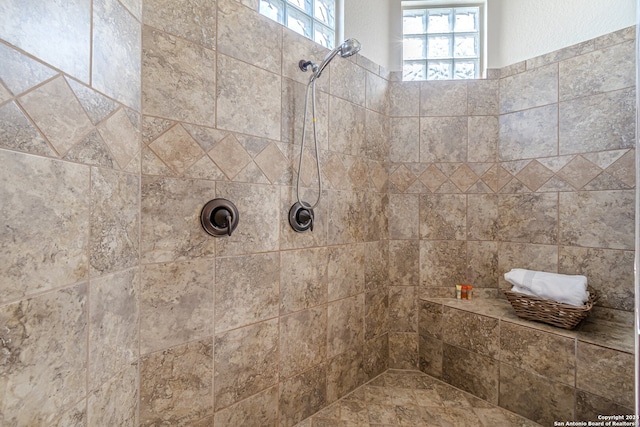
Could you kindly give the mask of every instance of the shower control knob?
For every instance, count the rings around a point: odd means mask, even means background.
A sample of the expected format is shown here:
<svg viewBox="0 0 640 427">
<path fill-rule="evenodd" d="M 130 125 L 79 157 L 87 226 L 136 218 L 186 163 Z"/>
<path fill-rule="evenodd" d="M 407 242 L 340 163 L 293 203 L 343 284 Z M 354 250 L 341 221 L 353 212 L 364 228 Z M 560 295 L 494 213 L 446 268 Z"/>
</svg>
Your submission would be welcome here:
<svg viewBox="0 0 640 427">
<path fill-rule="evenodd" d="M 235 205 L 227 199 L 218 198 L 210 201 L 204 206 L 201 212 L 201 223 L 204 230 L 209 234 L 215 237 L 227 236 L 231 236 L 238 224 L 239 218 L 239 214 Z"/>
<path fill-rule="evenodd" d="M 299 232 L 303 232 L 308 230 L 313 231 L 314 213 L 309 204 L 303 201 L 302 203 L 297 202 L 292 206 L 289 212 L 289 222 L 294 231 Z"/>
</svg>

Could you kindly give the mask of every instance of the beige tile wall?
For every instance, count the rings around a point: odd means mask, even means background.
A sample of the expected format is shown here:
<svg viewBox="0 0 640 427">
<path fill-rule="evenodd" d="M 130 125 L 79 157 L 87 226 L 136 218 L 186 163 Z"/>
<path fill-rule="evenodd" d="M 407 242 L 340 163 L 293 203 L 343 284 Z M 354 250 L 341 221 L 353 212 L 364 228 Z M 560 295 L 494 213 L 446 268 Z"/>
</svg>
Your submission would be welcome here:
<svg viewBox="0 0 640 427">
<path fill-rule="evenodd" d="M 563 67 L 607 75 L 606 61 L 629 58 L 632 30 L 595 40 L 576 55 L 552 56 L 504 69 L 502 78 L 469 82 L 405 83 L 390 81 L 388 73 L 364 57 L 336 59 L 318 82 L 318 131 L 324 188 L 314 233 L 293 233 L 285 218 L 293 202 L 306 75 L 296 67 L 301 58 L 321 61 L 326 50 L 257 14 L 257 1 L 184 2 L 125 0 L 75 0 L 65 5 L 33 5 L 11 0 L 0 7 L 0 200 L 3 219 L 0 276 L 0 320 L 3 351 L 10 363 L 0 364 L 0 388 L 6 391 L 0 407 L 0 425 L 150 425 L 161 423 L 200 425 L 293 425 L 389 367 L 418 368 L 417 296 L 450 295 L 452 283 L 472 278 L 483 295 L 496 295 L 502 270 L 535 259 L 550 270 L 588 272 L 603 294 L 602 307 L 629 309 L 631 253 L 628 220 L 634 182 L 629 120 L 633 84 L 623 66 L 606 83 L 581 86 L 582 79 L 572 80 Z M 240 225 L 232 237 L 214 240 L 199 228 L 201 206 L 214 197 L 230 198 L 240 209 Z M 529 131 L 524 137 L 542 141 L 532 159 L 519 138 L 523 125 L 549 119 L 556 110 L 557 141 Z M 503 94 L 556 72 L 558 100 L 548 100 L 547 86 L 509 104 Z M 304 152 L 303 193 L 307 200 L 317 196 L 313 151 Z M 590 105 L 609 105 L 612 133 Z M 587 233 L 569 218 L 599 223 Z M 571 122 L 585 132 L 576 138 L 567 131 Z M 525 209 L 534 216 L 504 215 Z"/>
</svg>

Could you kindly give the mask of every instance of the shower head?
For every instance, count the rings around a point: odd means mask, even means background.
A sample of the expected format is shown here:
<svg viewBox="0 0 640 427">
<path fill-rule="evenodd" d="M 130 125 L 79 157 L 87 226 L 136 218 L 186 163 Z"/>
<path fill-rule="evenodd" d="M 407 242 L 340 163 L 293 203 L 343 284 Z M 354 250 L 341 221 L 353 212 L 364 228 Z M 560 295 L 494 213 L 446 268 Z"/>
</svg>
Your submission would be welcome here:
<svg viewBox="0 0 640 427">
<path fill-rule="evenodd" d="M 319 78 L 322 72 L 326 67 L 333 59 L 337 54 L 344 58 L 349 57 L 359 52 L 361 48 L 361 44 L 354 38 L 351 38 L 346 40 L 327 55 L 319 66 L 313 68 L 314 73 L 311 77 L 311 81 L 312 80 Z"/>
</svg>

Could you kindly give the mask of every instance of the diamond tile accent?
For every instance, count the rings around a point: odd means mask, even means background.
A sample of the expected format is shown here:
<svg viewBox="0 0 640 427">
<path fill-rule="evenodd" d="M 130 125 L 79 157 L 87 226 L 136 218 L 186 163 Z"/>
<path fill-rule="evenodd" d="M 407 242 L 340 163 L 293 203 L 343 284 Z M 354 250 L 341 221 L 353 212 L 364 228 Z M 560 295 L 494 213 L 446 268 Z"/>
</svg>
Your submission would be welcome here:
<svg viewBox="0 0 640 427">
<path fill-rule="evenodd" d="M 271 143 L 261 152 L 256 156 L 255 161 L 262 170 L 271 183 L 275 183 L 283 174 L 288 169 L 288 162 L 275 143 Z"/>
<path fill-rule="evenodd" d="M 404 165 L 400 165 L 390 176 L 390 180 L 399 191 L 404 192 L 413 184 L 417 177 L 408 169 Z"/>
<path fill-rule="evenodd" d="M 172 127 L 176 122 L 164 119 L 147 116 L 144 115 L 142 125 L 142 139 L 144 144 L 148 144 L 154 140 L 160 135 L 168 129 Z"/>
<path fill-rule="evenodd" d="M 183 124 L 183 126 L 187 132 L 191 135 L 202 148 L 206 152 L 210 151 L 214 145 L 224 138 L 227 134 L 227 132 L 219 130 L 202 127 L 189 124 Z"/>
<path fill-rule="evenodd" d="M 447 180 L 447 176 L 437 167 L 432 164 L 419 176 L 420 181 L 432 192 L 434 192 Z"/>
<path fill-rule="evenodd" d="M 501 164 L 498 168 L 497 174 L 497 178 L 498 190 L 500 190 L 513 179 L 513 177 Z"/>
<path fill-rule="evenodd" d="M 118 164 L 121 168 L 125 168 L 132 158 L 134 158 L 140 150 L 138 138 L 139 139 L 138 131 L 131 122 L 124 109 L 121 109 L 99 125 L 98 130 L 106 143 L 109 147 Z"/>
<path fill-rule="evenodd" d="M 368 182 L 367 178 L 368 174 L 368 168 L 365 160 L 358 158 L 356 158 L 348 173 L 351 182 L 354 188 L 358 190 L 364 190 L 368 189 Z"/>
<path fill-rule="evenodd" d="M 4 85 L 0 82 L 0 104 L 1 104 L 8 100 L 12 98 L 12 94 L 6 89 Z"/>
<path fill-rule="evenodd" d="M 221 181 L 226 181 L 227 179 L 223 172 L 218 168 L 208 156 L 204 156 L 199 160 L 190 168 L 182 175 L 189 178 L 200 179 L 205 179 Z"/>
<path fill-rule="evenodd" d="M 9 102 L 0 108 L 0 147 L 19 150 L 34 154 L 38 154 L 52 156 L 56 155 L 53 150 L 30 120 L 27 118 L 14 102 Z"/>
<path fill-rule="evenodd" d="M 451 182 L 463 192 L 467 191 L 473 184 L 477 182 L 479 178 L 474 171 L 470 169 L 467 165 L 464 164 L 456 170 L 451 177 Z"/>
<path fill-rule="evenodd" d="M 574 189 L 581 189 L 588 183 L 602 172 L 602 169 L 593 163 L 580 156 L 577 156 L 558 172 L 558 176 L 563 180 L 571 185 Z"/>
<path fill-rule="evenodd" d="M 85 111 L 95 126 L 106 117 L 117 109 L 117 105 L 114 101 L 87 87 L 71 79 L 66 79 L 66 80 L 78 98 Z"/>
<path fill-rule="evenodd" d="M 622 150 L 611 150 L 602 152 L 590 153 L 585 153 L 581 154 L 584 158 L 590 161 L 598 166 L 603 169 L 606 169 L 627 153 L 628 152 L 627 148 Z"/>
<path fill-rule="evenodd" d="M 85 164 L 97 166 L 103 166 L 113 168 L 115 161 L 103 139 L 97 131 L 93 131 L 84 139 L 69 150 L 64 159 L 79 162 Z"/>
<path fill-rule="evenodd" d="M 383 164 L 379 162 L 371 161 L 369 165 L 369 174 L 371 181 L 375 187 L 376 191 L 381 192 L 387 191 L 387 187 L 389 179 L 389 176 L 387 168 L 385 168 Z"/>
<path fill-rule="evenodd" d="M 36 124 L 62 157 L 70 148 L 93 129 L 93 125 L 72 91 L 66 83 L 63 77 L 59 77 L 21 97 L 19 101 Z"/>
<path fill-rule="evenodd" d="M 635 150 L 630 150 L 609 167 L 606 170 L 606 172 L 631 188 L 635 188 Z"/>
<path fill-rule="evenodd" d="M 228 135 L 211 149 L 208 154 L 214 162 L 225 174 L 231 180 L 247 166 L 252 159 L 246 151 L 238 141 L 234 135 Z"/>
<path fill-rule="evenodd" d="M 180 175 L 188 169 L 205 154 L 197 143 L 181 125 L 177 125 L 166 132 L 148 146 L 171 170 Z"/>
<path fill-rule="evenodd" d="M 526 165 L 521 171 L 517 173 L 516 178 L 525 185 L 532 191 L 536 191 L 552 177 L 554 176 L 554 173 L 537 161 L 533 160 Z"/>
<path fill-rule="evenodd" d="M 350 189 L 350 181 L 348 171 L 338 154 L 333 153 L 327 162 L 322 166 L 322 171 L 334 189 Z M 315 169 L 315 164 L 313 166 Z"/>
<path fill-rule="evenodd" d="M 498 175 L 499 165 L 495 164 L 481 176 L 481 180 L 494 192 L 496 192 L 499 190 L 498 181 Z"/>
</svg>

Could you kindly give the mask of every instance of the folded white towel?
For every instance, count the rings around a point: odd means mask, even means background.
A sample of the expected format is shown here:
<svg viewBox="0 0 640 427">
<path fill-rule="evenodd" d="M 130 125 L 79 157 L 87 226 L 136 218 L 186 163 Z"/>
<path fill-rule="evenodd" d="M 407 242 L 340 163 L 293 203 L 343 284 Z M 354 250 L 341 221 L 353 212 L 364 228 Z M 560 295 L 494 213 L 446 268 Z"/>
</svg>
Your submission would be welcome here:
<svg viewBox="0 0 640 427">
<path fill-rule="evenodd" d="M 513 269 L 504 275 L 506 281 L 514 285 L 513 291 L 552 300 L 559 302 L 577 306 L 583 306 L 588 299 L 589 295 L 587 288 L 587 277 L 580 275 L 568 275 L 544 272 L 522 269 Z"/>
</svg>

